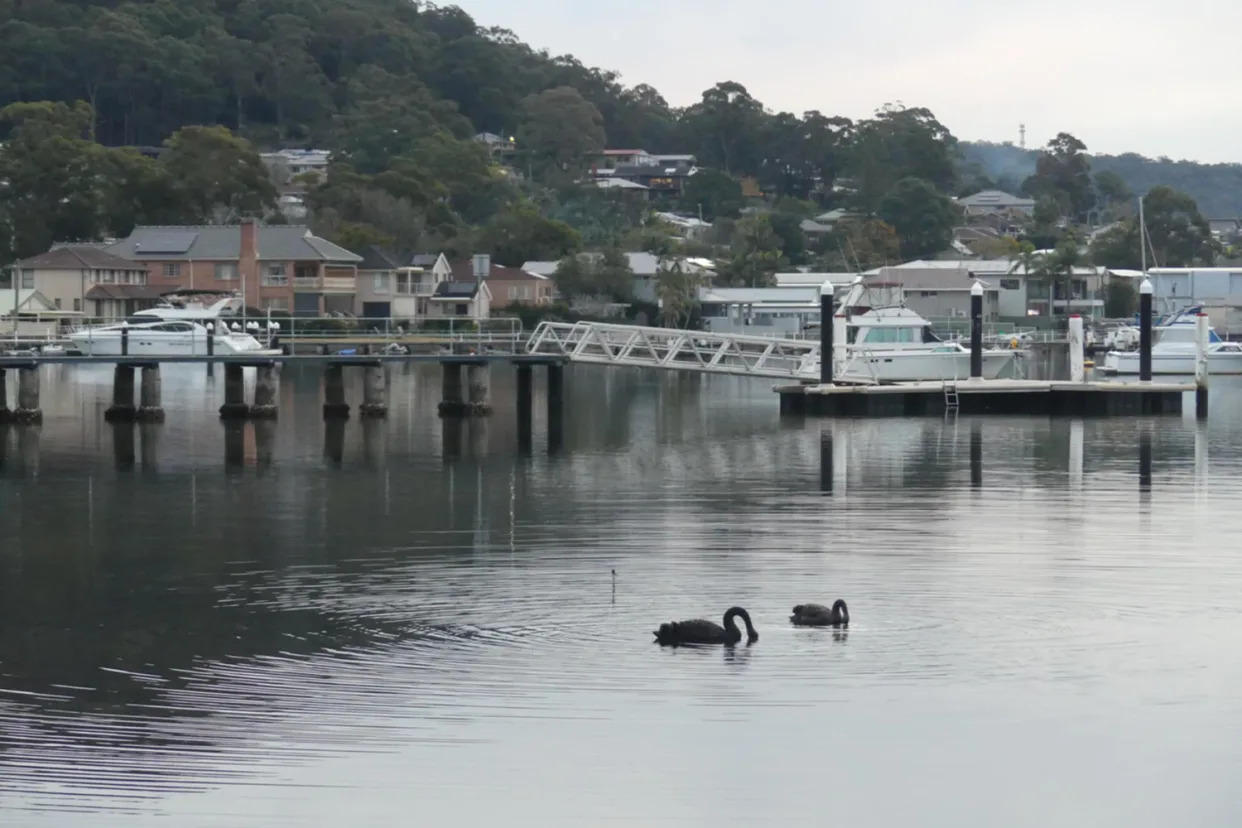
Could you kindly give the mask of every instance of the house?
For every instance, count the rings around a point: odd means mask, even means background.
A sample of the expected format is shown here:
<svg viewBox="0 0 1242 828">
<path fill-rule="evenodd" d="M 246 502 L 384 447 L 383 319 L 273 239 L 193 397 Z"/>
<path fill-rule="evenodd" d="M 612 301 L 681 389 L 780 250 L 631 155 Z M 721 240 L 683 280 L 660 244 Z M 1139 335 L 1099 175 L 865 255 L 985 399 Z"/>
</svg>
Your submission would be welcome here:
<svg viewBox="0 0 1242 828">
<path fill-rule="evenodd" d="M 957 199 L 957 204 L 963 208 L 967 216 L 975 216 L 991 214 L 1005 214 L 1016 213 L 1028 216 L 1033 214 L 1036 200 L 1012 195 L 999 190 L 984 190 L 977 193 Z"/>
<path fill-rule="evenodd" d="M 627 252 L 626 256 L 633 275 L 633 294 L 635 300 L 653 304 L 657 302 L 657 286 L 660 269 L 678 266 L 690 269 L 700 274 L 708 281 L 715 275 L 714 264 L 711 260 L 698 258 L 672 258 L 664 259 L 649 252 Z M 551 278 L 556 273 L 559 261 L 532 261 L 526 262 L 521 266 L 521 270 Z M 600 253 L 583 253 L 583 257 L 599 257 Z"/>
<path fill-rule="evenodd" d="M 481 132 L 474 135 L 472 140 L 482 145 L 492 158 L 500 158 L 516 154 L 516 146 L 513 140 L 488 132 Z"/>
<path fill-rule="evenodd" d="M 433 319 L 454 318 L 473 320 L 477 322 L 489 318 L 491 294 L 485 281 L 446 281 L 439 284 L 428 301 L 428 311 L 427 318 Z"/>
<path fill-rule="evenodd" d="M 68 311 L 57 307 L 49 298 L 32 288 L 19 289 L 15 291 L 11 289 L 0 290 L 0 319 L 5 319 L 6 323 L 0 326 L 6 333 L 32 337 L 52 337 L 57 335 L 61 326 L 70 320 L 81 316 L 80 312 Z"/>
<path fill-rule="evenodd" d="M 316 180 L 322 181 L 326 178 L 331 154 L 329 150 L 313 149 L 283 149 L 273 152 L 260 153 L 260 159 L 277 181 L 277 186 L 282 186 L 299 176 L 308 174 Z"/>
<path fill-rule="evenodd" d="M 404 257 L 376 246 L 370 246 L 362 251 L 362 260 L 359 264 L 358 289 L 355 298 L 355 315 L 375 319 L 389 318 L 411 322 L 427 317 L 431 312 L 429 303 L 439 284 L 452 280 L 452 268 L 443 254 L 416 254 Z"/>
<path fill-rule="evenodd" d="M 818 323 L 820 318 L 820 301 L 819 294 L 821 281 L 816 284 L 761 288 L 729 288 L 699 287 L 697 293 L 704 329 L 716 333 L 728 333 L 767 336 L 789 336 L 802 334 L 810 323 Z"/>
<path fill-rule="evenodd" d="M 155 305 L 164 289 L 148 284 L 148 271 L 145 266 L 108 252 L 98 244 L 61 244 L 35 256 L 17 262 L 15 266 L 20 279 L 21 288 L 35 290 L 56 309 L 69 310 L 109 320 L 123 318 L 135 312 Z"/>
<path fill-rule="evenodd" d="M 332 313 L 353 313 L 358 264 L 363 258 L 316 235 L 305 226 L 266 226 L 248 219 L 235 226 L 137 226 L 129 236 L 104 248 L 107 252 L 147 267 L 149 285 L 159 285 L 163 290 L 186 289 L 239 291 L 249 307 L 314 316 Z"/>
<path fill-rule="evenodd" d="M 597 169 L 606 170 L 614 170 L 619 167 L 658 166 L 657 158 L 642 149 L 605 149 L 600 154 L 600 160 L 597 165 Z"/>
<path fill-rule="evenodd" d="M 600 169 L 596 170 L 596 177 L 618 179 L 646 187 L 646 195 L 650 200 L 663 196 L 680 196 L 684 189 L 689 178 L 698 170 L 689 164 L 670 164 L 665 166 L 654 164 L 619 165 L 613 168 Z"/>
<path fill-rule="evenodd" d="M 490 307 L 493 311 L 517 304 L 536 306 L 545 306 L 552 303 L 555 288 L 553 280 L 548 276 L 529 272 L 522 269 L 492 265 L 486 281 L 491 297 Z"/>
</svg>

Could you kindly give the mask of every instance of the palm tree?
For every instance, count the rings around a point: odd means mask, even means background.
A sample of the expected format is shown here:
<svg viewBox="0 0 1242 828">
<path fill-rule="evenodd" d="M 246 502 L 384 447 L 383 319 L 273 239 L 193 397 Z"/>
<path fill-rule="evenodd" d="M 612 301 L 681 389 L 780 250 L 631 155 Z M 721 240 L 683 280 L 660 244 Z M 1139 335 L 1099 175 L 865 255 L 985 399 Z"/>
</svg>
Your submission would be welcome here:
<svg viewBox="0 0 1242 828">
<path fill-rule="evenodd" d="M 1047 258 L 1044 254 L 1038 253 L 1030 242 L 1022 242 L 1018 252 L 1010 257 L 1010 266 L 1007 273 L 1012 274 L 1020 273 L 1026 277 L 1028 287 L 1032 280 L 1046 285 L 1049 273 L 1047 265 Z M 1050 298 L 1049 303 L 1049 314 L 1052 307 Z"/>
<path fill-rule="evenodd" d="M 1072 298 L 1072 286 L 1075 269 L 1084 264 L 1084 256 L 1082 250 L 1073 238 L 1069 238 L 1059 244 L 1053 253 L 1047 257 L 1046 266 L 1048 277 L 1053 284 L 1058 276 L 1062 278 L 1063 292 L 1066 303 L 1064 317 L 1064 327 L 1068 330 L 1068 321 L 1070 313 L 1070 302 Z M 1054 295 L 1054 291 L 1050 290 L 1050 297 Z M 1053 302 L 1050 298 L 1050 309 Z"/>
</svg>

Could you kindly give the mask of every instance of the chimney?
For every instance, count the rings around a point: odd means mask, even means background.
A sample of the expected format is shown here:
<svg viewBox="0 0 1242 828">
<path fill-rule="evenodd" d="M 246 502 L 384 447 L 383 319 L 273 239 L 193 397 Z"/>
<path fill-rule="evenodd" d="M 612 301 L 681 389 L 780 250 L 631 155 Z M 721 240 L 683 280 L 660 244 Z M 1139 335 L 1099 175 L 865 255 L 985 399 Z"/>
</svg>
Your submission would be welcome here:
<svg viewBox="0 0 1242 828">
<path fill-rule="evenodd" d="M 239 226 L 240 238 L 238 267 L 239 276 L 243 290 L 243 300 L 246 304 L 257 307 L 261 306 L 259 299 L 261 283 L 258 264 L 257 224 L 254 218 L 243 218 Z"/>
</svg>

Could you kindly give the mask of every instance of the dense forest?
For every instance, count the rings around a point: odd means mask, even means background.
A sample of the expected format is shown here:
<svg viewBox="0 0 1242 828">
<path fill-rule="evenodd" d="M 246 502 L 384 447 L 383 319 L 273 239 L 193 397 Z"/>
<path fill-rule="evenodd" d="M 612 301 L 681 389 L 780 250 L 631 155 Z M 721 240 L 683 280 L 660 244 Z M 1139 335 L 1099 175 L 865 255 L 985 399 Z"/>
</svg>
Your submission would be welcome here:
<svg viewBox="0 0 1242 828">
<path fill-rule="evenodd" d="M 398 0 L 0 0 L 0 221 L 10 227 L 3 254 L 30 255 L 53 242 L 126 233 L 134 224 L 227 221 L 249 213 L 275 219 L 275 188 L 263 177 L 255 149 L 318 147 L 334 152 L 326 182 L 305 182 L 314 229 L 353 249 L 372 242 L 404 250 L 488 251 L 504 264 L 566 256 L 580 249 L 666 251 L 673 242 L 649 210 L 616 194 L 580 186 L 593 154 L 607 146 L 696 154 L 700 168 L 678 201 L 656 205 L 700 214 L 715 222 L 711 237 L 681 244 L 684 251 L 716 256 L 725 281 L 757 285 L 777 267 L 804 263 L 849 270 L 940 252 L 960 219 L 950 199 L 995 185 L 1031 193 L 1041 201 L 1029 242 L 1053 247 L 1066 237 L 1066 222 L 1126 221 L 1122 201 L 1157 184 L 1173 184 L 1219 211 L 1203 179 L 1173 164 L 1181 178 L 1162 178 L 1169 164 L 1089 157 L 1072 136 L 1063 135 L 1037 154 L 998 145 L 962 144 L 925 108 L 884 105 L 870 119 L 852 120 L 816 111 L 772 112 L 734 80 L 715 84 L 692 106 L 674 109 L 651 86 L 625 86 L 617 74 L 530 48 L 506 30 L 481 27 L 461 8 Z M 838 206 L 849 215 L 828 234 L 806 235 L 801 222 Z M 483 131 L 514 140 L 503 166 L 473 136 Z M 1179 212 L 1171 218 L 1199 228 L 1202 218 L 1178 191 L 1164 202 Z M 1206 259 L 1214 252 L 1200 238 L 1181 258 Z M 743 182 L 762 190 L 763 199 L 743 198 Z"/>
</svg>

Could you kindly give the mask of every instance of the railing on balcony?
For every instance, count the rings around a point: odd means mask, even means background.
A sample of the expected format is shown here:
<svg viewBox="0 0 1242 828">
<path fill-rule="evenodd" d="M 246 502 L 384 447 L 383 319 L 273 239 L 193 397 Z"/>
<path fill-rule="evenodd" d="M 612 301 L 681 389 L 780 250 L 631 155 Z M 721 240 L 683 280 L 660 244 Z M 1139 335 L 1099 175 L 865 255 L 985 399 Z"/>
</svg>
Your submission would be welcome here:
<svg viewBox="0 0 1242 828">
<path fill-rule="evenodd" d="M 330 293 L 346 293 L 351 294 L 356 291 L 356 279 L 351 276 L 315 276 L 313 277 L 294 277 L 293 284 L 295 291 L 300 291 Z"/>
</svg>

